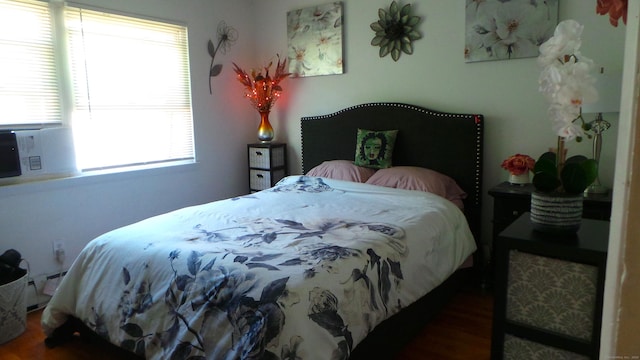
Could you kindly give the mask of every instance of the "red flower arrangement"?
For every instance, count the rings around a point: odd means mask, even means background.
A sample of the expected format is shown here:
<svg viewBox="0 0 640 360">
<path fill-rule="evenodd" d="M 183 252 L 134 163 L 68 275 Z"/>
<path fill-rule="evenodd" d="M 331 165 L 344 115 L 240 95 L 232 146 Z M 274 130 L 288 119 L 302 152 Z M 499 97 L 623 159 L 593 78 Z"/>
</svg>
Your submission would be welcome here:
<svg viewBox="0 0 640 360">
<path fill-rule="evenodd" d="M 628 0 L 597 0 L 597 4 L 596 11 L 598 15 L 604 15 L 609 14 L 609 19 L 612 26 L 617 27 L 620 17 L 622 17 L 624 23 L 626 24 L 627 14 L 627 10 Z"/>
<path fill-rule="evenodd" d="M 515 154 L 506 159 L 502 162 L 501 167 L 509 171 L 513 175 L 521 175 L 529 171 L 533 171 L 535 163 L 534 159 L 527 155 L 519 154 Z"/>
<path fill-rule="evenodd" d="M 245 95 L 256 109 L 260 112 L 266 112 L 270 111 L 273 105 L 278 99 L 283 89 L 279 84 L 284 79 L 291 74 L 285 71 L 286 63 L 286 59 L 281 61 L 278 55 L 278 60 L 276 66 L 274 75 L 270 76 L 269 72 L 272 62 L 268 65 L 264 67 L 264 76 L 261 71 L 257 72 L 254 70 L 249 74 L 233 62 L 235 72 L 236 72 L 238 81 L 245 87 Z"/>
</svg>

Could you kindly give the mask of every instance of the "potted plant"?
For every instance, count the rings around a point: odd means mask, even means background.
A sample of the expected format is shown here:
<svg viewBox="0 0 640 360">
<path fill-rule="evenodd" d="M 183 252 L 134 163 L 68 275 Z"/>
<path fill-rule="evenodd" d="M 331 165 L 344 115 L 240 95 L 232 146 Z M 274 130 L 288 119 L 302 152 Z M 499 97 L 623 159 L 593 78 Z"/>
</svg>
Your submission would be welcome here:
<svg viewBox="0 0 640 360">
<path fill-rule="evenodd" d="M 534 169 L 533 185 L 536 190 L 532 193 L 531 208 L 531 220 L 535 229 L 550 232 L 576 232 L 580 227 L 582 215 L 584 191 L 597 178 L 597 162 L 593 159 L 589 159 L 582 155 L 575 155 L 562 162 L 558 160 L 555 152 L 546 152 L 537 160 Z"/>
<path fill-rule="evenodd" d="M 566 159 L 563 166 L 559 169 L 555 152 L 545 152 L 536 162 L 534 168 L 534 173 L 533 184 L 536 190 L 543 193 L 564 193 L 570 195 L 582 195 L 586 188 L 595 181 L 597 174 L 597 162 L 582 155 L 576 155 Z"/>
<path fill-rule="evenodd" d="M 576 231 L 580 226 L 582 214 L 583 191 L 597 178 L 597 161 L 578 155 L 565 159 L 565 141 L 581 141 L 583 137 L 591 137 L 589 126 L 582 117 L 581 108 L 583 104 L 596 101 L 598 96 L 594 85 L 595 79 L 590 73 L 594 62 L 580 53 L 581 37 L 583 26 L 573 20 L 565 20 L 558 24 L 552 37 L 540 46 L 540 55 L 537 62 L 543 67 L 539 79 L 539 89 L 550 102 L 549 114 L 558 137 L 558 145 L 555 152 L 545 152 L 534 165 L 533 185 L 536 190 L 532 193 L 531 212 L 531 220 L 535 229 L 547 231 Z"/>
</svg>

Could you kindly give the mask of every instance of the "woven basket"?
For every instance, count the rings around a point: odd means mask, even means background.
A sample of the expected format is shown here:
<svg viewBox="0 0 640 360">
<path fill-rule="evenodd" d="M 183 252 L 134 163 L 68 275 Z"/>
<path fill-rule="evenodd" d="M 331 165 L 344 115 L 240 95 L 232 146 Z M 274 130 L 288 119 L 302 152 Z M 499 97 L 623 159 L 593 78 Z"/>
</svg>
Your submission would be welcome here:
<svg viewBox="0 0 640 360">
<path fill-rule="evenodd" d="M 28 282 L 28 277 L 25 272 L 25 275 L 14 281 L 0 286 L 0 344 L 7 342 L 22 334 L 26 328 L 26 290 Z"/>
</svg>

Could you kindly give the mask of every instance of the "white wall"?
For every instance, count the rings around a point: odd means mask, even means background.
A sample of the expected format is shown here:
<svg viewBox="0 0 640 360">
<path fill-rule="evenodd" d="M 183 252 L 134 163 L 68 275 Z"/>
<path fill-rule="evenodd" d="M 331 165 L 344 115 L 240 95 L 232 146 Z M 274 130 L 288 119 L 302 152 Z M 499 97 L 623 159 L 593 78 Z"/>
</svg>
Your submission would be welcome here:
<svg viewBox="0 0 640 360">
<path fill-rule="evenodd" d="M 110 8 L 132 14 L 139 14 L 188 24 L 194 123 L 195 127 L 197 164 L 177 167 L 13 185 L 0 186 L 0 253 L 10 248 L 18 250 L 29 263 L 32 277 L 56 273 L 59 268 L 52 254 L 52 240 L 59 239 L 65 243 L 67 256 L 65 269 L 89 240 L 106 231 L 147 217 L 178 208 L 246 193 L 248 178 L 246 170 L 246 144 L 255 140 L 255 132 L 246 119 L 253 115 L 238 96 L 228 89 L 236 84 L 230 61 L 235 58 L 250 58 L 253 51 L 253 26 L 245 20 L 251 5 L 246 1 L 206 0 L 114 0 L 106 2 L 99 0 L 83 0 L 79 2 Z M 213 95 L 209 95 L 208 78 L 210 59 L 207 50 L 207 40 L 216 41 L 216 26 L 222 19 L 239 31 L 239 39 L 227 54 L 217 53 L 216 63 L 224 63 L 223 73 L 213 80 Z"/>
<path fill-rule="evenodd" d="M 502 160 L 515 153 L 524 153 L 536 158 L 550 147 L 555 147 L 556 139 L 546 114 L 548 105 L 538 90 L 539 69 L 535 58 L 469 63 L 465 63 L 463 56 L 465 25 L 465 1 L 419 0 L 402 2 L 412 4 L 414 14 L 423 17 L 419 29 L 424 37 L 414 42 L 414 55 L 403 54 L 396 63 L 390 57 L 378 58 L 378 48 L 369 45 L 374 34 L 368 25 L 378 19 L 377 10 L 390 6 L 391 0 L 344 0 L 344 52 L 345 74 L 339 75 L 289 79 L 282 83 L 284 89 L 283 102 L 276 105 L 272 117 L 276 132 L 281 139 L 288 142 L 291 168 L 293 172 L 301 171 L 299 154 L 300 150 L 299 117 L 325 114 L 359 103 L 375 101 L 394 101 L 410 103 L 445 112 L 480 113 L 485 116 L 484 192 L 499 182 L 507 180 L 508 173 L 500 167 Z M 624 24 L 617 28 L 610 25 L 607 17 L 596 15 L 596 1 L 574 0 L 561 0 L 559 7 L 560 20 L 572 18 L 584 25 L 582 53 L 608 69 L 622 70 L 625 29 Z M 300 0 L 282 0 L 278 1 L 254 1 L 256 14 L 260 14 L 260 24 L 265 30 L 256 32 L 257 55 L 267 58 L 277 52 L 284 53 L 287 47 L 286 30 L 286 12 L 327 2 L 312 2 Z M 613 179 L 617 114 L 605 114 L 605 118 L 615 125 L 604 134 L 601 176 L 602 183 L 611 186 Z M 489 237 L 492 199 L 486 194 L 484 198 L 483 234 L 485 239 Z M 580 144 L 572 143 L 568 144 L 569 154 L 592 155 L 592 141 L 586 141 Z"/>
</svg>

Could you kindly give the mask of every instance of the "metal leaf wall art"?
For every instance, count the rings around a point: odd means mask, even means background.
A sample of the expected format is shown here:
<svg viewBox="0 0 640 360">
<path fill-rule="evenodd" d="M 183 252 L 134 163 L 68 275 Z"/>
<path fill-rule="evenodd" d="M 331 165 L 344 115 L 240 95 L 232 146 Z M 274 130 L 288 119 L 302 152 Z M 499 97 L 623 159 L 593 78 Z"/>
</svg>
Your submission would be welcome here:
<svg viewBox="0 0 640 360">
<path fill-rule="evenodd" d="M 379 55 L 382 58 L 390 53 L 393 60 L 397 62 L 403 52 L 409 55 L 413 53 L 413 46 L 412 42 L 423 37 L 415 28 L 422 19 L 418 16 L 411 15 L 411 5 L 407 4 L 400 8 L 396 1 L 393 1 L 387 11 L 381 7 L 378 11 L 379 19 L 370 25 L 371 29 L 375 32 L 375 36 L 371 41 L 371 46 L 380 46 Z"/>
<path fill-rule="evenodd" d="M 218 24 L 217 31 L 217 47 L 210 39 L 208 42 L 208 52 L 211 57 L 211 63 L 209 73 L 209 85 L 210 95 L 212 92 L 211 82 L 212 78 L 220 74 L 222 70 L 222 64 L 214 64 L 215 58 L 218 51 L 222 51 L 224 55 L 236 41 L 238 37 L 238 33 L 234 28 L 229 26 L 223 21 Z"/>
</svg>

